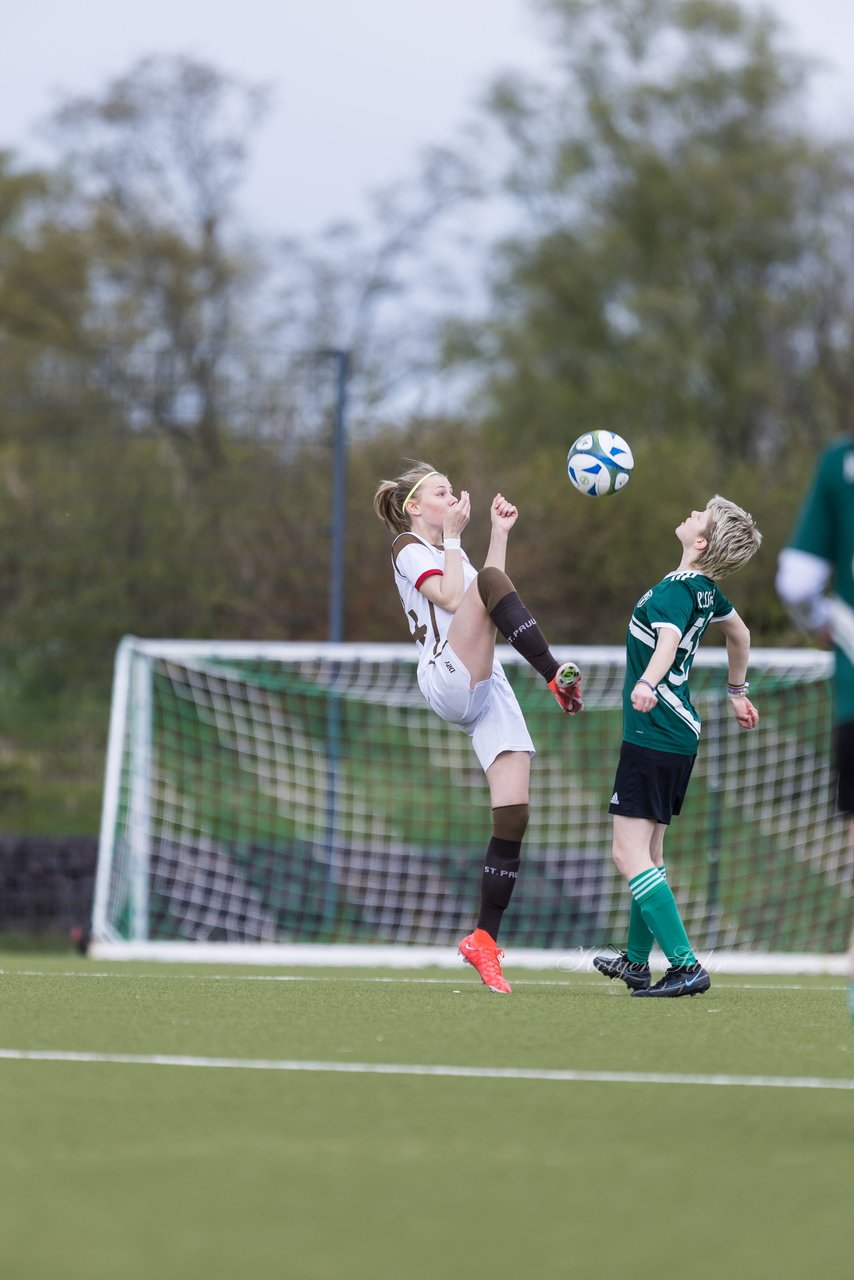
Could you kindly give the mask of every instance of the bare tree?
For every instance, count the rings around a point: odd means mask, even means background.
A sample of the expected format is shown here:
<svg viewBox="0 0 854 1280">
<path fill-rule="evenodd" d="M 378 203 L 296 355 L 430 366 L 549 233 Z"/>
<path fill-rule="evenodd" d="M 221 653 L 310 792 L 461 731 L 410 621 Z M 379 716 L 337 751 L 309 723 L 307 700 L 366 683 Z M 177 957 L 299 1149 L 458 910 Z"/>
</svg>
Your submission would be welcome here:
<svg viewBox="0 0 854 1280">
<path fill-rule="evenodd" d="M 171 441 L 187 470 L 196 473 L 215 469 L 222 462 L 225 407 L 222 375 L 240 379 L 238 350 L 247 337 L 245 303 L 260 277 L 255 251 L 236 231 L 235 200 L 248 163 L 248 142 L 266 107 L 266 90 L 242 83 L 206 65 L 185 57 L 148 58 L 108 85 L 103 95 L 70 99 L 53 116 L 49 128 L 75 181 L 78 195 L 72 214 L 90 240 L 93 296 L 87 331 L 93 349 L 106 343 L 122 349 L 122 360 L 104 372 L 114 386 L 119 385 L 132 411 Z"/>
</svg>

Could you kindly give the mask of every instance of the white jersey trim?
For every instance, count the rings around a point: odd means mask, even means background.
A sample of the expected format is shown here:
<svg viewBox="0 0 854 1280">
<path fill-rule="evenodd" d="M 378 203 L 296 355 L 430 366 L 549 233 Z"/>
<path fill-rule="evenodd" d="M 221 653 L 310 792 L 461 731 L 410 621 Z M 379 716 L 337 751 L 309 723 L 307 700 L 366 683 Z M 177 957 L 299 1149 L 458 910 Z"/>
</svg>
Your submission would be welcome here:
<svg viewBox="0 0 854 1280">
<path fill-rule="evenodd" d="M 630 617 L 629 630 L 631 635 L 642 643 L 651 648 L 655 648 L 655 637 L 652 631 L 643 626 L 634 614 Z"/>
<path fill-rule="evenodd" d="M 829 580 L 832 566 L 828 561 L 814 554 L 787 547 L 780 553 L 775 585 L 778 593 L 796 624 L 807 630 L 817 630 L 831 622 L 831 609 L 829 600 L 823 594 Z"/>
<path fill-rule="evenodd" d="M 658 686 L 659 697 L 662 703 L 669 707 L 694 733 L 699 740 L 701 729 L 701 723 L 664 683 Z"/>
</svg>

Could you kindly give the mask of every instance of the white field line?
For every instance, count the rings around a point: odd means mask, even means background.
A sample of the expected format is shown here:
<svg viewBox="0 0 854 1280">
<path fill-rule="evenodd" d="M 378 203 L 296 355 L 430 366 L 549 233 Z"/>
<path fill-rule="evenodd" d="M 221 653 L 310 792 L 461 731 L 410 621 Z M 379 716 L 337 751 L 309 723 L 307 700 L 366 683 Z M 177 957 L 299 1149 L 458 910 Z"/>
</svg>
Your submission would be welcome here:
<svg viewBox="0 0 854 1280">
<path fill-rule="evenodd" d="M 141 973 L 98 971 L 53 971 L 0 969 L 0 977 L 16 977 L 78 979 L 158 980 L 237 983 L 246 982 L 337 982 L 404 985 L 437 985 L 455 988 L 460 985 L 460 979 L 392 976 L 359 976 L 339 974 L 322 975 L 312 974 L 180 974 L 166 970 L 155 973 Z M 753 990 L 825 991 L 845 991 L 845 984 L 808 983 L 740 982 L 716 978 L 713 984 L 716 989 Z M 571 987 L 569 976 L 562 980 L 540 979 L 521 979 L 513 977 L 513 987 Z M 462 983 L 479 991 L 481 986 L 470 976 L 462 977 Z M 584 982 L 585 986 L 599 987 L 605 991 L 619 991 L 598 982 Z"/>
<path fill-rule="evenodd" d="M 158 963 L 212 964 L 220 968 L 231 963 L 268 968 L 340 967 L 351 971 L 355 968 L 409 971 L 421 968 L 456 968 L 460 961 L 452 946 L 387 944 L 243 944 L 190 942 L 94 942 L 89 946 L 89 959 L 99 962 L 131 960 Z M 789 976 L 797 980 L 808 974 L 847 975 L 846 954 L 761 953 L 721 952 L 699 952 L 698 959 L 711 972 L 719 974 Z M 522 969 L 564 973 L 593 972 L 593 956 L 602 948 L 577 948 L 565 951 L 513 947 L 505 962 L 513 972 Z M 666 961 L 653 949 L 653 967 L 666 967 Z"/>
<path fill-rule="evenodd" d="M 351 1063 L 306 1060 L 244 1059 L 182 1055 L 115 1054 L 72 1051 L 0 1048 L 0 1059 L 12 1061 L 157 1066 L 185 1068 L 407 1076 L 575 1083 L 645 1084 L 834 1090 L 854 1091 L 854 1080 L 813 1077 L 756 1076 L 564 1070 L 558 1069 L 481 1067 L 443 1064 Z"/>
</svg>

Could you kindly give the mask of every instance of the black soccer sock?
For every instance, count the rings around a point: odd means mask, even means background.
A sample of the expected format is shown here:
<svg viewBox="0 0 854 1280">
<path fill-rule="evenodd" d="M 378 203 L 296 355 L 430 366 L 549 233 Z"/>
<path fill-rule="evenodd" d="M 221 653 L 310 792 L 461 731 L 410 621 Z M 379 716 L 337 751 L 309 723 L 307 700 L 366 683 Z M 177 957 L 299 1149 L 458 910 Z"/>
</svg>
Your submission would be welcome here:
<svg viewBox="0 0 854 1280">
<path fill-rule="evenodd" d="M 480 571 L 477 578 L 479 594 L 489 615 L 497 629 L 509 644 L 548 682 L 552 680 L 560 664 L 554 659 L 544 635 L 528 609 L 517 593 L 512 582 L 504 572 L 496 568 L 490 567 Z"/>
<path fill-rule="evenodd" d="M 493 939 L 497 939 L 504 911 L 508 905 L 514 888 L 521 860 L 520 855 L 521 843 L 498 840 L 492 836 L 487 849 L 481 880 L 480 908 L 476 927 L 486 931 Z"/>
<path fill-rule="evenodd" d="M 498 807 L 493 809 L 493 834 L 488 846 L 482 873 L 480 906 L 477 927 L 486 931 L 493 939 L 497 940 L 503 914 L 509 903 L 515 886 L 521 859 L 521 845 L 528 820 L 528 804 Z"/>
</svg>

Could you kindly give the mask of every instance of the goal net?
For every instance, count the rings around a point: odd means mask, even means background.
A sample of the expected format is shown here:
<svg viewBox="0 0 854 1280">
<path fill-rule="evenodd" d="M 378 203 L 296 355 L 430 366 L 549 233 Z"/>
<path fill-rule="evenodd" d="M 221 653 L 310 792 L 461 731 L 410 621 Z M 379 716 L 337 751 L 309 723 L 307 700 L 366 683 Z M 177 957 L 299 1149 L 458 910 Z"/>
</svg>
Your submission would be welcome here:
<svg viewBox="0 0 854 1280">
<path fill-rule="evenodd" d="M 492 828 L 488 789 L 466 735 L 436 718 L 423 701 L 415 679 L 415 649 L 409 646 L 142 641 L 126 637 L 117 654 L 92 931 L 93 954 L 318 962 L 342 953 L 350 962 L 443 963 L 475 920 L 483 853 Z M 739 731 L 724 698 L 725 651 L 710 647 L 695 659 L 691 691 L 705 727 L 686 805 L 666 837 L 667 873 L 695 948 L 721 958 L 766 955 L 817 957 L 843 953 L 851 920 L 852 866 L 844 822 L 834 812 L 831 749 L 831 655 L 812 651 L 754 650 L 750 690 L 762 717 L 756 732 Z M 624 941 L 630 898 L 611 862 L 608 806 L 621 736 L 622 648 L 555 649 L 555 657 L 576 659 L 584 672 L 585 711 L 574 719 L 562 715 L 543 683 L 511 649 L 498 649 L 537 744 L 522 868 L 501 937 L 510 963 L 555 962 Z"/>
</svg>

